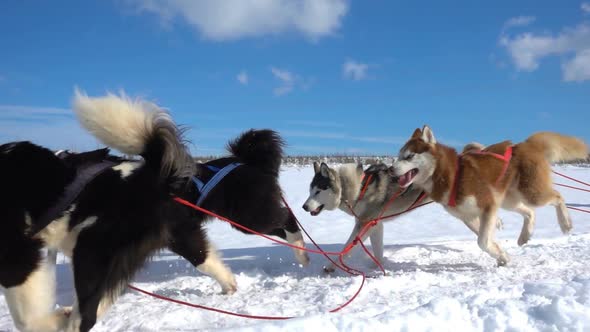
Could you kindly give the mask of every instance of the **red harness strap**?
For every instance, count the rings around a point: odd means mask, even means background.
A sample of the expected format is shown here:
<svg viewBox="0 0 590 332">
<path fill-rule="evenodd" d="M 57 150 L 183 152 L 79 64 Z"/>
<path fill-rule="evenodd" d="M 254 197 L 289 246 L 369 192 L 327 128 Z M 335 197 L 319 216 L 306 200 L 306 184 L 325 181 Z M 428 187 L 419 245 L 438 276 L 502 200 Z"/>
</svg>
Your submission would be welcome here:
<svg viewBox="0 0 590 332">
<path fill-rule="evenodd" d="M 504 163 L 502 170 L 500 174 L 495 183 L 495 185 L 498 185 L 505 175 L 507 171 L 511 157 L 512 159 L 513 146 L 509 146 L 503 155 L 491 152 L 485 151 L 469 151 L 465 153 L 458 156 L 456 163 L 456 169 L 450 196 L 448 202 L 448 206 L 452 207 L 456 207 L 457 203 L 456 201 L 456 197 L 458 189 L 458 178 L 460 174 L 461 164 L 461 159 L 464 154 L 471 154 L 491 156 L 498 159 L 503 161 Z"/>
<path fill-rule="evenodd" d="M 365 183 L 353 207 L 355 207 L 358 201 L 362 200 L 363 199 L 366 192 L 372 179 L 373 174 L 369 174 L 368 176 L 365 176 L 365 172 L 364 174 L 363 172 L 361 181 L 365 180 Z"/>
</svg>

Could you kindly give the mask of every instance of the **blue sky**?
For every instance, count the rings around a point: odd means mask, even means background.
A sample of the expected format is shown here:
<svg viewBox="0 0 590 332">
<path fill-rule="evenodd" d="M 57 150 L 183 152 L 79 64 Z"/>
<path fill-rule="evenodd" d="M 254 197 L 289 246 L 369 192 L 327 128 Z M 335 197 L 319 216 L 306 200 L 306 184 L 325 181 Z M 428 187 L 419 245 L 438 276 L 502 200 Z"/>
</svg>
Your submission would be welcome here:
<svg viewBox="0 0 590 332">
<path fill-rule="evenodd" d="M 590 142 L 590 3 L 575 1 L 466 1 L 230 0 L 200 1 L 180 0 L 40 1 L 0 1 L 0 142 L 28 139 L 53 148 L 88 149 L 101 146 L 80 129 L 68 109 L 74 85 L 93 95 L 124 89 L 129 95 L 149 98 L 169 109 L 177 122 L 188 126 L 194 154 L 221 154 L 227 141 L 248 128 L 272 128 L 281 132 L 288 144 L 287 151 L 292 154 L 350 153 L 357 154 L 395 154 L 414 128 L 429 124 L 440 142 L 455 146 L 474 140 L 489 144 L 503 139 L 522 140 L 534 131 L 549 130 L 575 135 Z"/>
</svg>

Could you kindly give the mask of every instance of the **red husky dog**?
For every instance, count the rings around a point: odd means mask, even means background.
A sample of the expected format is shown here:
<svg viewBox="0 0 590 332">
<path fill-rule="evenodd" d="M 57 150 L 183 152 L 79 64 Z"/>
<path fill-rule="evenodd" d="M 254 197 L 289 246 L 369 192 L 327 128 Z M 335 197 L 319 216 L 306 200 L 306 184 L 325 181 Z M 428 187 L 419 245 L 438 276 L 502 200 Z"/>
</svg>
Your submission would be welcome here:
<svg viewBox="0 0 590 332">
<path fill-rule="evenodd" d="M 533 231 L 535 217 L 533 208 L 550 204 L 555 206 L 560 227 L 563 233 L 570 232 L 572 225 L 563 198 L 552 186 L 550 162 L 578 160 L 588 157 L 588 146 L 582 141 L 576 138 L 549 132 L 536 133 L 523 142 L 514 145 L 509 141 L 498 143 L 481 150 L 475 145 L 466 150 L 460 155 L 453 149 L 437 142 L 432 131 L 427 125 L 422 130 L 416 129 L 409 141 L 400 150 L 398 158 L 391 169 L 393 175 L 399 177 L 399 186 L 406 187 L 412 184 L 426 191 L 433 200 L 443 205 L 448 212 L 460 219 L 477 235 L 480 248 L 496 259 L 499 266 L 505 265 L 509 260 L 508 254 L 494 241 L 494 234 L 497 223 L 496 213 L 500 207 L 521 214 L 525 220 L 518 242 L 519 246 L 527 243 Z"/>
</svg>

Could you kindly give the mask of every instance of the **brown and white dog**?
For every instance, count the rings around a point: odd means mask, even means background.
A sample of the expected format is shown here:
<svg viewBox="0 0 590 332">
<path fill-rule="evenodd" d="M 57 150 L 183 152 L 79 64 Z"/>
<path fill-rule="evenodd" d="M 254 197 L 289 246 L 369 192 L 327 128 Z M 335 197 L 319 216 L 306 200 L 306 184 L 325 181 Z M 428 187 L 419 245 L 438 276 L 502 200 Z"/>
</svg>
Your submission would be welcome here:
<svg viewBox="0 0 590 332">
<path fill-rule="evenodd" d="M 477 235 L 480 248 L 496 259 L 499 266 L 507 264 L 510 258 L 494 240 L 497 210 L 501 208 L 519 213 L 523 216 L 524 222 L 518 242 L 521 246 L 528 242 L 534 228 L 535 216 L 533 208 L 550 204 L 555 206 L 560 227 L 563 233 L 568 233 L 573 227 L 562 196 L 552 188 L 551 162 L 584 159 L 588 157 L 588 145 L 579 139 L 550 132 L 540 132 L 533 135 L 523 142 L 515 145 L 506 141 L 489 146 L 480 152 L 477 145 L 472 146 L 460 155 L 453 149 L 437 142 L 432 131 L 427 125 L 422 130 L 416 129 L 410 139 L 400 150 L 398 159 L 392 164 L 392 175 L 399 177 L 399 186 L 406 187 L 412 184 L 426 191 L 433 200 L 443 205 L 448 212 L 461 220 Z M 512 156 L 505 161 L 498 157 L 503 155 L 511 148 Z"/>
</svg>

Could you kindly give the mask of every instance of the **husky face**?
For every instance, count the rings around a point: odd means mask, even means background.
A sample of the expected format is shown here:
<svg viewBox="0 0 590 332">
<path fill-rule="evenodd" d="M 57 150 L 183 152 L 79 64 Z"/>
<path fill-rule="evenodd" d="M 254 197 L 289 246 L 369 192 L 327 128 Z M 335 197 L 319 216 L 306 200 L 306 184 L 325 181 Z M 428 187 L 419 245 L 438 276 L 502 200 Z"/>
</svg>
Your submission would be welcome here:
<svg viewBox="0 0 590 332">
<path fill-rule="evenodd" d="M 310 212 L 311 216 L 316 216 L 325 209 L 329 210 L 333 210 L 339 207 L 341 198 L 341 188 L 337 180 L 336 171 L 331 169 L 323 162 L 320 166 L 318 163 L 314 163 L 314 168 L 315 174 L 310 186 L 310 194 L 303 206 L 303 210 Z"/>
<path fill-rule="evenodd" d="M 436 143 L 432 130 L 428 126 L 424 126 L 423 130 L 417 129 L 407 143 L 400 150 L 398 158 L 392 165 L 392 175 L 398 178 L 398 184 L 404 189 L 414 183 L 420 187 L 424 187 L 430 179 L 436 167 L 436 161 L 433 154 L 433 150 Z"/>
</svg>

